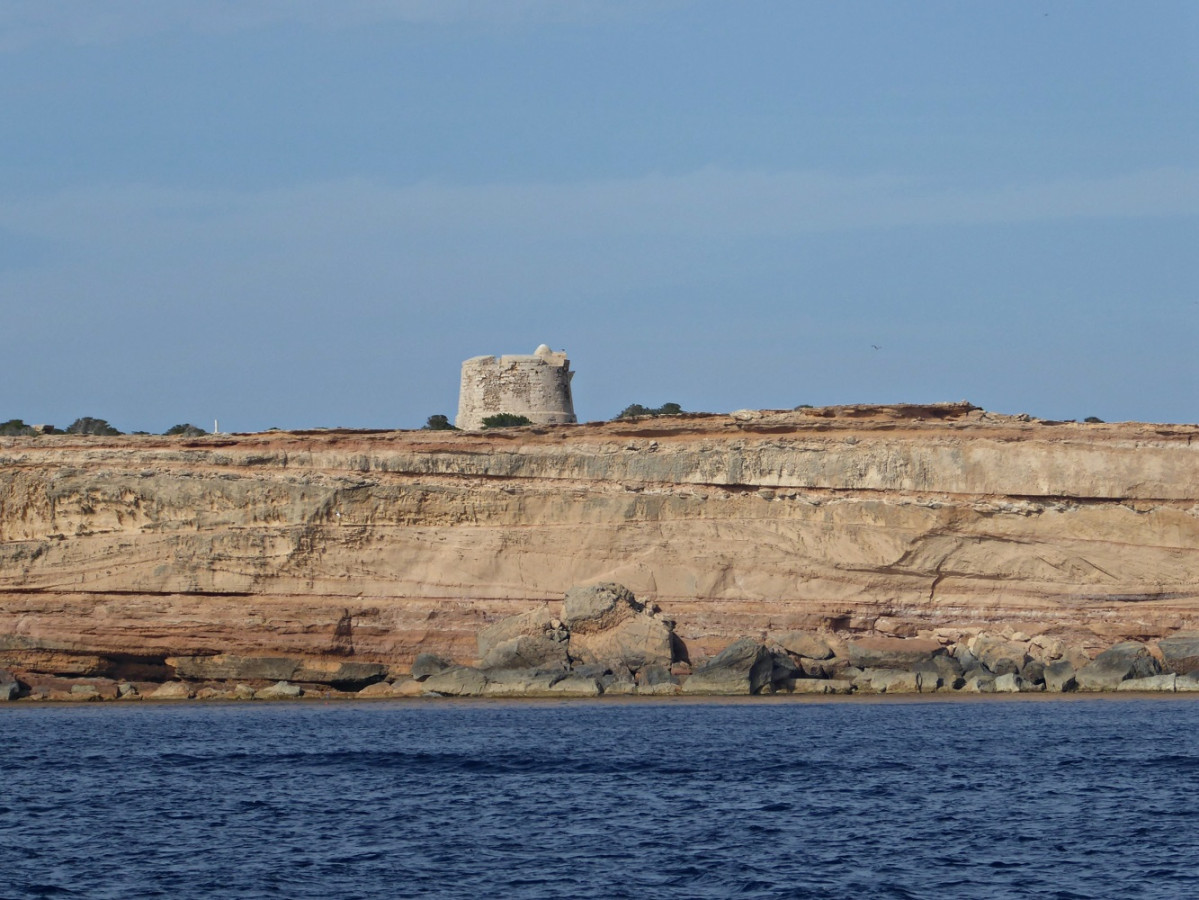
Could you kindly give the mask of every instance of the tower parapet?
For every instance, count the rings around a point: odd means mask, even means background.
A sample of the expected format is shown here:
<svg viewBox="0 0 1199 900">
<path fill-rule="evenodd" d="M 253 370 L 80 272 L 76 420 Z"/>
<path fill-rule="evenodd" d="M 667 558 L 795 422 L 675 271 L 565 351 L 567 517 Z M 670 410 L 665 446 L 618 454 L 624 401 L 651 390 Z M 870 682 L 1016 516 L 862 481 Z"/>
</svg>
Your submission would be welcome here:
<svg viewBox="0 0 1199 900">
<path fill-rule="evenodd" d="M 484 417 L 505 413 L 524 416 L 536 424 L 572 424 L 576 422 L 571 389 L 572 372 L 565 352 L 555 352 L 543 344 L 531 355 L 478 356 L 464 361 L 462 365 L 459 405 L 455 425 L 464 430 L 482 429 Z"/>
</svg>

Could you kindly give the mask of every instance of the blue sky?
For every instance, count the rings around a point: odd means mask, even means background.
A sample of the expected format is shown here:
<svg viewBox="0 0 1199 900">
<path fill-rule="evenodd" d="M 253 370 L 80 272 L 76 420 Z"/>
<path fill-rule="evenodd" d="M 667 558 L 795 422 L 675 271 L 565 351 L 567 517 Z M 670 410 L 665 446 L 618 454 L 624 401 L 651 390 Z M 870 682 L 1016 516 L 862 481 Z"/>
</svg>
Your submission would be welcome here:
<svg viewBox="0 0 1199 900">
<path fill-rule="evenodd" d="M 0 0 L 0 306 L 6 335 L 0 417 L 65 425 L 80 415 L 104 417 L 123 430 L 161 431 L 183 421 L 230 430 L 324 426 L 419 427 L 431 413 L 455 414 L 460 360 L 485 353 L 528 353 L 541 342 L 569 351 L 580 420 L 607 419 L 632 402 L 708 411 L 839 403 L 968 400 L 992 410 L 1057 418 L 1199 422 L 1199 5 L 1192 2 L 1001 2 L 606 0 L 174 0 Z"/>
</svg>

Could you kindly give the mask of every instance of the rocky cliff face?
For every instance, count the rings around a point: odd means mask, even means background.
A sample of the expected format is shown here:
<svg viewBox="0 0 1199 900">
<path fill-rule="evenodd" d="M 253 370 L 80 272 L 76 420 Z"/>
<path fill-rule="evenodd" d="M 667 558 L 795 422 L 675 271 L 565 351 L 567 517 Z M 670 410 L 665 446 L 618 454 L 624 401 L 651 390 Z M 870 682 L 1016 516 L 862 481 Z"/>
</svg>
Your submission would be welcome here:
<svg viewBox="0 0 1199 900">
<path fill-rule="evenodd" d="M 177 658 L 220 654 L 384 663 L 402 671 L 420 651 L 471 662 L 479 629 L 588 582 L 619 582 L 662 609 L 693 660 L 711 655 L 735 639 L 817 628 L 843 634 L 947 635 L 1007 627 L 1099 649 L 1126 638 L 1156 638 L 1199 626 L 1199 426 L 1051 423 L 950 405 L 759 412 L 471 433 L 331 431 L 181 438 L 52 436 L 0 439 L 0 665 L 27 671 L 131 677 L 173 672 Z"/>
</svg>

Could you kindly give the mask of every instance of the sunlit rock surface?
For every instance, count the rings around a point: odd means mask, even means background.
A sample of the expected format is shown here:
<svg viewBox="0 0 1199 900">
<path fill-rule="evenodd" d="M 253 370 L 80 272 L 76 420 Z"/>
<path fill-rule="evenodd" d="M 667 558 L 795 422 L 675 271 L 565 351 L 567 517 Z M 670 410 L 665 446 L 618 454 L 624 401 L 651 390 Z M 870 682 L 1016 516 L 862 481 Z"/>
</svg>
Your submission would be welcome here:
<svg viewBox="0 0 1199 900">
<path fill-rule="evenodd" d="M 1148 641 L 1199 630 L 1199 426 L 1057 423 L 991 414 L 961 404 L 917 407 L 850 407 L 506 429 L 502 433 L 321 431 L 185 438 L 49 436 L 0 439 L 0 668 L 128 680 L 173 678 L 171 659 L 204 671 L 203 657 L 306 659 L 305 669 L 327 673 L 346 663 L 380 663 L 401 674 L 422 651 L 469 665 L 479 662 L 477 632 L 505 617 L 560 603 L 571 586 L 618 581 L 670 622 L 691 660 L 700 663 L 737 639 L 817 631 L 837 640 L 895 636 L 957 642 L 979 630 L 1061 645 L 1091 656 L 1124 639 Z"/>
</svg>

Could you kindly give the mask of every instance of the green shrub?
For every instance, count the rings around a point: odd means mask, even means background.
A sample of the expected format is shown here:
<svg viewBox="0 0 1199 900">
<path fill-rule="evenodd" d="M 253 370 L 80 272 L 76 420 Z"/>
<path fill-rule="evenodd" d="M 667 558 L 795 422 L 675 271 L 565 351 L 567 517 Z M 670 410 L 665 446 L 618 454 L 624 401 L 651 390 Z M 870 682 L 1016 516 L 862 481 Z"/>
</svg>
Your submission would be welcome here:
<svg viewBox="0 0 1199 900">
<path fill-rule="evenodd" d="M 115 436 L 123 433 L 109 424 L 106 420 L 89 417 L 83 417 L 76 420 L 65 431 L 69 434 Z"/>
<path fill-rule="evenodd" d="M 649 408 L 639 404 L 633 404 L 625 408 L 616 418 L 625 419 L 647 416 L 651 417 L 680 415 L 685 412 L 678 403 L 668 402 L 656 408 Z"/>
<path fill-rule="evenodd" d="M 1084 419 L 1084 422 L 1089 423 L 1102 423 L 1105 421 L 1095 416 L 1089 416 Z"/>
<path fill-rule="evenodd" d="M 533 424 L 531 420 L 525 416 L 508 413 L 501 413 L 483 418 L 482 423 L 484 428 L 496 428 L 521 426 Z"/>
<path fill-rule="evenodd" d="M 425 426 L 423 426 L 424 430 L 459 430 L 449 421 L 447 416 L 440 414 L 436 414 L 428 417 Z"/>
<path fill-rule="evenodd" d="M 30 436 L 37 433 L 33 428 L 25 423 L 20 419 L 15 418 L 0 424 L 0 436 Z"/>
<path fill-rule="evenodd" d="M 174 425 L 164 433 L 167 436 L 197 437 L 209 434 L 205 430 L 197 426 L 192 425 L 188 423 Z"/>
</svg>

